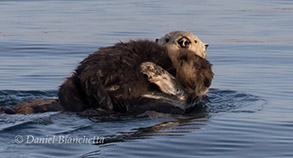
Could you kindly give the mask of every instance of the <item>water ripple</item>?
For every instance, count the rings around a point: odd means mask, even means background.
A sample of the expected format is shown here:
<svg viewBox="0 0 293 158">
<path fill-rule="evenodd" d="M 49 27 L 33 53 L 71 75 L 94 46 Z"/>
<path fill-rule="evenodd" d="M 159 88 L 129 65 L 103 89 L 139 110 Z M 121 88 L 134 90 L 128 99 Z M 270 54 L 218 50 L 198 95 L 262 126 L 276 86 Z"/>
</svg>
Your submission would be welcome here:
<svg viewBox="0 0 293 158">
<path fill-rule="evenodd" d="M 209 96 L 209 100 L 206 104 L 208 108 L 208 112 L 212 113 L 227 112 L 256 112 L 261 110 L 263 105 L 265 104 L 265 100 L 259 97 L 244 93 L 230 90 L 229 90 L 210 89 L 208 96 Z"/>
</svg>

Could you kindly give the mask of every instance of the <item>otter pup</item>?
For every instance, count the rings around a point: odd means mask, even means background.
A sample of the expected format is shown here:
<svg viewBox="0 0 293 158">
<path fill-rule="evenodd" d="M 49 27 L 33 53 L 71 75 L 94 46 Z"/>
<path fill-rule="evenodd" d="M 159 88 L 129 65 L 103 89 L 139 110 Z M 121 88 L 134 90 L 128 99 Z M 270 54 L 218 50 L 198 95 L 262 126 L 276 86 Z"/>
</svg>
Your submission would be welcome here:
<svg viewBox="0 0 293 158">
<path fill-rule="evenodd" d="M 175 96 L 182 100 L 186 99 L 188 94 L 192 94 L 196 95 L 200 99 L 207 94 L 209 88 L 214 75 L 212 71 L 211 64 L 206 60 L 202 58 L 190 51 L 184 50 L 179 50 L 179 54 L 176 60 L 177 60 L 178 64 L 176 68 L 176 78 L 169 73 L 158 65 L 151 62 L 145 62 L 141 64 L 141 72 L 148 77 L 148 81 L 157 85 L 163 93 Z"/>
<path fill-rule="evenodd" d="M 80 112 L 90 108 L 101 109 L 105 111 L 123 112 L 140 110 L 137 109 L 150 110 L 156 110 L 157 107 L 162 109 L 158 112 L 171 111 L 167 108 L 173 108 L 172 104 L 160 106 L 155 102 L 154 106 L 148 106 L 149 98 L 147 95 L 154 92 L 160 94 L 173 95 L 182 102 L 178 108 L 184 111 L 190 106 L 184 106 L 191 96 L 201 96 L 205 94 L 211 82 L 213 75 L 210 63 L 205 59 L 207 45 L 202 42 L 194 35 L 187 32 L 176 31 L 168 34 L 155 42 L 144 40 L 130 41 L 125 43 L 121 42 L 109 47 L 104 47 L 85 58 L 70 77 L 61 85 L 58 94 L 59 100 L 57 100 L 59 106 L 65 111 Z M 151 79 L 155 77 L 150 74 L 156 74 L 156 70 L 162 70 L 164 75 L 157 75 L 159 80 L 162 79 L 160 83 Z M 30 104 L 38 110 L 28 111 L 31 113 L 39 112 L 40 107 L 40 103 Z M 150 64 L 156 68 L 152 70 L 144 69 L 145 64 Z M 52 104 L 44 104 L 45 107 L 40 112 L 44 112 L 44 109 L 50 111 Z M 140 106 L 142 99 L 145 104 Z"/>
<path fill-rule="evenodd" d="M 212 71 L 211 64 L 206 60 L 202 58 L 195 54 L 191 51 L 185 50 L 179 50 L 179 54 L 176 60 L 178 63 L 176 69 L 176 77 L 169 73 L 158 65 L 151 62 L 145 62 L 141 64 L 141 72 L 148 77 L 148 81 L 157 85 L 163 93 L 168 94 L 172 96 L 176 96 L 178 98 L 173 100 L 173 104 L 171 101 L 172 106 L 177 107 L 184 111 L 190 108 L 195 104 L 201 101 L 207 93 L 212 81 L 214 75 Z M 154 95 L 146 94 L 145 93 L 144 97 L 154 97 Z M 174 100 L 180 100 L 176 102 Z"/>
</svg>

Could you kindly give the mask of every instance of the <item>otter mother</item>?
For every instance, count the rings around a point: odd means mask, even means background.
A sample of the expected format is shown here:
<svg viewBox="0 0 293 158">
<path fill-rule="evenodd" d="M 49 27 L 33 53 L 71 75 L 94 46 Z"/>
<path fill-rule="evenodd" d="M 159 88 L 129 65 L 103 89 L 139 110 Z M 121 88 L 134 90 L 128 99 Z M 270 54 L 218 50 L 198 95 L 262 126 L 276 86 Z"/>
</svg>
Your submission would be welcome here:
<svg viewBox="0 0 293 158">
<path fill-rule="evenodd" d="M 154 111 L 172 113 L 184 113 L 184 111 L 194 105 L 192 101 L 201 99 L 207 92 L 213 78 L 213 74 L 210 63 L 206 59 L 206 50 L 207 46 L 194 35 L 188 32 L 176 31 L 167 34 L 156 42 L 147 40 L 132 40 L 125 43 L 121 42 L 109 47 L 104 47 L 93 53 L 83 60 L 74 72 L 60 87 L 58 94 L 59 100 L 34 100 L 30 102 L 21 103 L 9 109 L 0 109 L 7 113 L 34 113 L 61 110 L 66 111 L 81 112 L 87 109 L 97 109 L 109 112 L 132 112 L 152 110 Z"/>
<path fill-rule="evenodd" d="M 186 92 L 193 95 L 205 95 L 203 94 L 195 94 L 196 85 L 204 85 L 204 94 L 210 85 L 212 78 L 212 72 L 209 62 L 206 67 L 206 71 L 210 74 L 204 76 L 204 81 L 197 82 L 199 75 L 189 79 L 189 81 L 183 80 L 186 76 L 190 76 L 187 71 L 182 71 L 181 68 L 199 69 L 195 66 L 201 65 L 205 61 L 207 45 L 202 42 L 194 35 L 188 32 L 175 31 L 168 34 L 155 42 L 144 40 L 131 41 L 126 43 L 121 42 L 114 45 L 115 46 L 101 48 L 83 60 L 77 68 L 71 77 L 66 80 L 61 86 L 58 94 L 60 102 L 65 111 L 82 111 L 89 108 L 100 108 L 111 111 L 126 112 L 134 102 L 142 96 L 150 92 L 157 91 L 157 85 L 160 89 L 164 89 L 164 85 L 157 83 L 152 84 L 141 71 L 141 63 L 150 62 L 160 67 L 170 73 L 170 75 L 175 76 L 180 79 L 179 84 L 184 86 L 183 89 L 190 90 Z M 195 56 L 199 61 L 187 63 L 186 53 Z M 167 81 L 166 85 L 171 82 Z M 181 80 L 185 83 L 180 83 Z M 186 83 L 191 81 L 193 83 Z M 183 58 L 182 54 L 185 54 Z"/>
</svg>

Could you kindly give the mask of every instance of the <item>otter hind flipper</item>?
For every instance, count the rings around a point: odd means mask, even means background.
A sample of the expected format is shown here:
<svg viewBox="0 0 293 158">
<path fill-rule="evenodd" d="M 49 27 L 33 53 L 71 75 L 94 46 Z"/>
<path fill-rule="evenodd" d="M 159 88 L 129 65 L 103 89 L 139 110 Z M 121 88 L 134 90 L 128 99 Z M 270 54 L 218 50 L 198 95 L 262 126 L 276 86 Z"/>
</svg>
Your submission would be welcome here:
<svg viewBox="0 0 293 158">
<path fill-rule="evenodd" d="M 58 111 L 62 111 L 63 109 L 58 100 L 59 99 L 35 99 L 27 102 L 23 102 L 15 105 L 9 108 L 1 108 L 0 111 L 7 114 L 25 114 L 40 113 Z"/>
</svg>

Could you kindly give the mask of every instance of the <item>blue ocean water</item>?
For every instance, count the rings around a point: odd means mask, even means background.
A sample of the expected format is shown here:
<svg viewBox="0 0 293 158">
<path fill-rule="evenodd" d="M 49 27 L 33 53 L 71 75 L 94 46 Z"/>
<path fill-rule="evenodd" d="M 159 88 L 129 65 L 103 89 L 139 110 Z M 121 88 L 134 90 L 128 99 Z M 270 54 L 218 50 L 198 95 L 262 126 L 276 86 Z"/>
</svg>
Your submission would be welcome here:
<svg viewBox="0 0 293 158">
<path fill-rule="evenodd" d="M 200 1 L 185 0 L 181 1 L 146 1 L 128 0 L 124 1 L 62 0 L 51 1 L 47 0 L 6 0 L 0 2 L 0 106 L 8 107 L 20 102 L 36 98 L 56 98 L 58 87 L 72 72 L 81 60 L 100 47 L 112 45 L 116 42 L 142 38 L 155 39 L 171 31 L 178 30 L 188 31 L 198 35 L 201 40 L 209 44 L 208 53 L 208 59 L 213 65 L 215 77 L 208 95 L 209 99 L 202 111 L 184 115 L 167 115 L 156 113 L 147 113 L 135 116 L 112 116 L 97 118 L 82 117 L 72 113 L 49 112 L 49 113 L 26 115 L 14 115 L 0 114 L 0 157 L 188 157 L 293 157 L 293 107 L 292 103 L 293 93 L 293 30 L 293 2 L 288 0 L 266 0 L 252 1 L 228 0 L 216 1 L 212 0 Z M 98 138 L 103 141 L 94 143 L 87 143 L 84 139 Z M 74 141 L 73 138 L 81 138 L 83 142 Z M 36 142 L 31 142 L 33 136 Z"/>
</svg>

